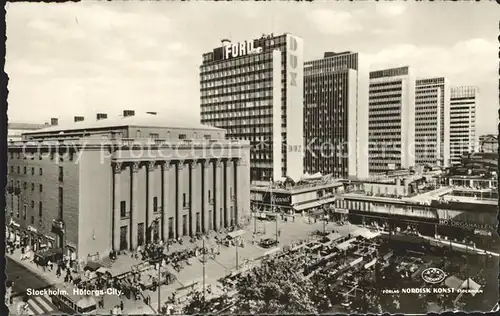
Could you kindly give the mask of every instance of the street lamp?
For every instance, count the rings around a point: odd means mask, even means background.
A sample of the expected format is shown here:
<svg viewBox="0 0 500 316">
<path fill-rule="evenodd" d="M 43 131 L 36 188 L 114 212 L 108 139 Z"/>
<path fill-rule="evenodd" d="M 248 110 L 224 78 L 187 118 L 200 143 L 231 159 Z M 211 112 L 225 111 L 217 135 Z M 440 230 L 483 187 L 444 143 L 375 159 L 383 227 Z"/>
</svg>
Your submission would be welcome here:
<svg viewBox="0 0 500 316">
<path fill-rule="evenodd" d="M 239 237 L 238 237 L 233 241 L 235 242 L 236 258 L 236 270 L 239 270 L 239 262 L 238 249 L 239 245 L 238 243 L 239 241 Z"/>
<path fill-rule="evenodd" d="M 278 235 L 278 216 L 276 213 L 275 215 L 276 231 L 276 242 L 279 242 L 278 237 L 279 233 Z"/>
<path fill-rule="evenodd" d="M 161 311 L 161 270 L 163 258 L 161 257 L 159 258 L 158 259 L 158 306 L 157 313 L 160 313 Z M 150 228 L 152 231 L 152 226 L 158 224 L 159 221 L 161 216 L 160 214 L 157 214 L 153 220 Z"/>
<path fill-rule="evenodd" d="M 205 295 L 206 295 L 205 284 L 206 280 L 205 279 L 205 271 L 206 255 L 205 240 L 205 236 L 202 236 L 202 251 L 203 259 L 202 263 L 203 281 L 203 297 L 204 305 L 206 300 Z"/>
</svg>

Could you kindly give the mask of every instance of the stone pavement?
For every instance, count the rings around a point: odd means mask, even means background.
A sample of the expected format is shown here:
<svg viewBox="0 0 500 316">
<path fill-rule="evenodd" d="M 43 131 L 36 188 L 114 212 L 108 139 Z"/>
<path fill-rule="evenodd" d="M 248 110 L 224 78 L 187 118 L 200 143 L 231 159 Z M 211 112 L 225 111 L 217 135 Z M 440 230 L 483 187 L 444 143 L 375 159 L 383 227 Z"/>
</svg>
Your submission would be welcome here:
<svg viewBox="0 0 500 316">
<path fill-rule="evenodd" d="M 187 287 L 196 283 L 195 288 L 201 290 L 203 281 L 203 263 L 197 259 L 193 259 L 190 264 L 179 272 L 172 271 L 178 280 L 173 284 L 161 286 L 160 299 L 162 306 L 175 291 L 177 298 L 187 295 L 191 289 L 177 291 L 183 287 Z M 258 246 L 257 244 L 260 239 L 269 238 L 276 238 L 275 234 L 276 230 L 276 223 L 268 221 L 257 221 L 257 229 L 265 229 L 266 234 L 260 235 L 255 238 L 256 245 L 252 245 L 252 235 L 254 228 L 253 220 L 246 229 L 242 237 L 245 242 L 245 247 L 238 247 L 238 264 L 240 269 L 242 269 L 246 261 L 251 262 L 263 256 L 272 249 L 265 249 Z M 215 291 L 219 279 L 235 271 L 236 271 L 236 246 L 231 246 L 227 247 L 221 246 L 219 255 L 214 259 L 208 259 L 205 265 L 205 287 L 210 286 Z M 296 216 L 295 222 L 285 222 L 280 219 L 278 223 L 280 247 L 289 246 L 295 241 L 307 239 L 314 231 L 323 230 L 323 221 L 318 220 L 315 224 L 313 219 L 310 225 L 307 217 Z M 341 226 L 334 223 L 328 223 L 325 228 L 330 232 L 334 229 L 342 235 L 348 235 L 361 227 L 349 224 Z M 145 291 L 144 295 L 148 295 L 152 298 L 150 305 L 157 310 L 158 300 L 158 292 Z M 216 245 L 209 241 L 205 243 L 205 247 L 209 248 Z"/>
<path fill-rule="evenodd" d="M 285 222 L 279 218 L 278 223 L 278 230 L 280 231 L 280 235 L 278 238 L 281 246 L 290 246 L 294 242 L 306 239 L 315 231 L 323 231 L 324 226 L 327 232 L 331 232 L 334 228 L 340 235 L 348 235 L 361 227 L 359 226 L 351 224 L 341 226 L 331 222 L 325 225 L 322 220 L 316 220 L 316 224 L 311 217 L 311 223 L 309 223 L 309 217 L 296 216 L 295 222 Z M 270 238 L 272 239 L 276 238 L 276 223 L 273 221 L 257 221 L 257 230 L 265 230 L 265 234 L 257 236 L 260 239 Z M 253 225 L 251 228 L 253 233 Z"/>
</svg>

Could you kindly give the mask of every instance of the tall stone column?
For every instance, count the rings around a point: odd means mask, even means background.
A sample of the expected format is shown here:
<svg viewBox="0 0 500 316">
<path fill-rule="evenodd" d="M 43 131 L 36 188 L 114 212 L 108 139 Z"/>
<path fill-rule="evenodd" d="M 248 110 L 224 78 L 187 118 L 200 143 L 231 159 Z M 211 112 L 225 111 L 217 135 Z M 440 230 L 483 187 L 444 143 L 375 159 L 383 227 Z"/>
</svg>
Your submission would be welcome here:
<svg viewBox="0 0 500 316">
<path fill-rule="evenodd" d="M 223 178 L 221 177 L 222 163 L 221 159 L 219 159 L 215 162 L 214 169 L 214 199 L 213 208 L 214 206 L 213 214 L 214 212 L 213 226 L 215 231 L 220 231 L 220 221 L 222 214 L 220 214 L 220 208 L 224 206 L 223 197 L 223 193 L 222 195 L 224 189 Z"/>
<path fill-rule="evenodd" d="M 200 212 L 199 205 L 198 201 L 201 199 L 200 194 L 201 193 L 199 189 L 200 183 L 198 177 L 198 160 L 193 160 L 190 164 L 190 196 L 189 222 L 189 232 L 190 236 L 194 236 L 196 233 L 196 212 Z"/>
<path fill-rule="evenodd" d="M 231 189 L 231 185 L 232 179 L 231 180 L 233 165 L 231 159 L 226 159 L 223 164 L 224 186 L 224 205 L 223 209 L 224 223 L 224 227 L 229 227 L 231 223 L 231 216 L 230 212 L 232 203 Z"/>
<path fill-rule="evenodd" d="M 203 161 L 203 175 L 202 173 L 203 181 L 203 195 L 202 193 L 203 198 L 202 205 L 202 232 L 206 234 L 209 230 L 209 200 L 208 193 L 209 183 L 210 161 L 209 159 Z"/>
<path fill-rule="evenodd" d="M 153 241 L 153 229 L 154 213 L 153 206 L 154 184 L 154 178 L 155 162 L 153 161 L 148 163 L 147 184 L 147 221 L 146 219 L 147 226 L 146 233 L 147 231 L 146 239 L 146 243 L 149 243 Z"/>
<path fill-rule="evenodd" d="M 242 176 L 243 169 L 247 165 L 243 158 L 239 158 L 236 162 L 235 173 L 236 173 L 235 180 L 235 189 L 234 187 L 235 193 L 234 213 L 235 219 L 235 224 L 238 225 L 240 224 L 240 215 L 245 213 L 241 209 L 241 204 L 243 200 L 242 194 L 244 194 L 245 187 L 242 184 L 243 174 Z"/>
<path fill-rule="evenodd" d="M 183 211 L 183 186 L 184 178 L 183 180 L 184 161 L 180 159 L 177 163 L 176 178 L 177 176 L 177 184 L 176 188 L 177 192 L 177 206 L 174 221 L 175 219 L 175 237 L 177 238 L 183 234 L 183 231 L 181 218 Z"/>
<path fill-rule="evenodd" d="M 138 243 L 138 214 L 139 210 L 138 197 L 139 191 L 138 187 L 139 187 L 138 179 L 139 163 L 136 162 L 131 166 L 132 170 L 131 175 L 132 193 L 131 200 L 132 198 L 131 219 L 131 242 L 130 244 L 132 252 L 136 250 Z"/>
<path fill-rule="evenodd" d="M 170 173 L 173 169 L 171 165 L 170 166 L 170 161 L 167 161 L 162 164 L 162 173 L 163 177 L 162 186 L 162 227 L 162 237 L 165 242 L 168 239 L 169 233 L 168 225 L 169 221 L 169 211 L 173 211 L 169 207 L 169 189 L 175 188 L 175 184 L 170 183 Z"/>
<path fill-rule="evenodd" d="M 113 250 L 117 252 L 120 250 L 120 221 L 121 217 L 120 210 L 121 197 L 120 190 L 120 179 L 122 164 L 120 163 L 114 163 L 113 166 L 113 225 L 112 229 L 113 243 Z"/>
</svg>

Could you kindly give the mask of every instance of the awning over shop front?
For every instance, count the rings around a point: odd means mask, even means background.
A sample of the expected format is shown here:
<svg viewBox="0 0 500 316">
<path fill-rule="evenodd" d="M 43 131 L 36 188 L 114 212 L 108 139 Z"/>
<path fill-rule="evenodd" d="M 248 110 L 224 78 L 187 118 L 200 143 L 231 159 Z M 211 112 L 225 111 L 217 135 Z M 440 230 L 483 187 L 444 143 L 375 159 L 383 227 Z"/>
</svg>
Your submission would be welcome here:
<svg viewBox="0 0 500 316">
<path fill-rule="evenodd" d="M 111 273 L 109 269 L 102 267 L 99 268 L 95 271 L 100 274 L 102 274 Z"/>
<path fill-rule="evenodd" d="M 294 205 L 294 209 L 298 211 L 300 211 L 316 207 L 319 207 L 321 204 L 317 201 L 313 201 L 311 202 L 305 203 L 297 205 Z"/>
<path fill-rule="evenodd" d="M 367 239 L 372 239 L 380 235 L 380 232 L 374 231 L 372 231 L 366 228 L 359 228 L 352 233 L 353 236 L 361 236 Z"/>
<path fill-rule="evenodd" d="M 335 201 L 336 198 L 335 197 L 332 197 L 324 199 L 320 199 L 313 201 L 296 205 L 294 205 L 294 209 L 298 211 L 306 210 L 307 209 L 320 207 L 326 204 L 329 204 Z M 323 211 L 322 209 L 321 212 Z"/>
<path fill-rule="evenodd" d="M 337 233 L 330 233 L 330 234 L 326 236 L 330 241 L 334 241 L 338 239 L 342 238 L 342 235 L 341 235 Z"/>
<path fill-rule="evenodd" d="M 353 266 L 363 261 L 363 258 L 361 257 L 358 258 L 350 262 L 350 266 Z"/>
<path fill-rule="evenodd" d="M 234 231 L 227 234 L 228 237 L 233 239 L 243 235 L 246 232 L 243 230 L 236 230 L 238 231 Z"/>
<path fill-rule="evenodd" d="M 88 261 L 84 269 L 87 270 L 93 271 L 97 271 L 98 269 L 103 267 L 103 265 L 97 262 L 92 261 Z"/>
<path fill-rule="evenodd" d="M 356 238 L 352 238 L 344 242 L 337 245 L 336 248 L 340 250 L 345 250 L 349 248 L 352 242 L 356 240 Z"/>
<path fill-rule="evenodd" d="M 366 269 L 372 266 L 377 262 L 377 258 L 374 258 L 373 260 L 364 265 L 365 270 Z"/>
<path fill-rule="evenodd" d="M 335 208 L 333 209 L 334 213 L 347 214 L 349 214 L 349 210 L 348 209 L 340 208 Z"/>
<path fill-rule="evenodd" d="M 334 197 L 329 197 L 331 198 L 327 198 L 320 201 L 321 204 L 328 204 L 334 202 L 335 202 L 336 198 Z"/>
</svg>

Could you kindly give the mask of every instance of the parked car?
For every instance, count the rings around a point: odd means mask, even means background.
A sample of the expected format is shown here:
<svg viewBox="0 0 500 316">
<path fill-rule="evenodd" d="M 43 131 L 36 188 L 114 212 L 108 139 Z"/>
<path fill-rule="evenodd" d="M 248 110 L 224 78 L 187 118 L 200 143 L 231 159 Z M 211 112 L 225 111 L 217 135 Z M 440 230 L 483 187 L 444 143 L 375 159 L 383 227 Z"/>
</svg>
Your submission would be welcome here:
<svg viewBox="0 0 500 316">
<path fill-rule="evenodd" d="M 260 245 L 264 248 L 269 248 L 273 247 L 278 244 L 278 241 L 274 239 L 266 238 L 268 239 L 261 240 Z"/>
</svg>

